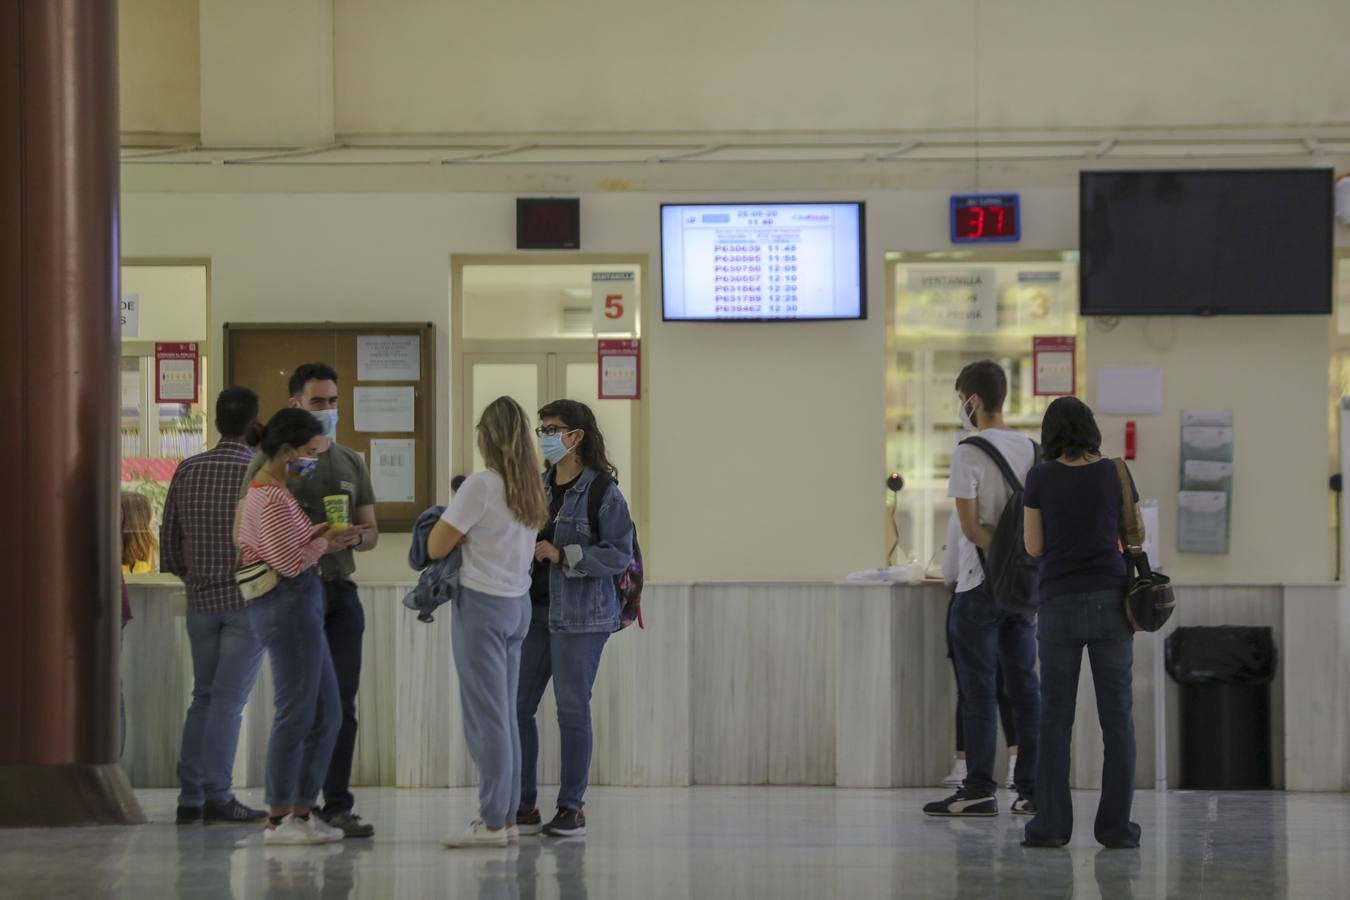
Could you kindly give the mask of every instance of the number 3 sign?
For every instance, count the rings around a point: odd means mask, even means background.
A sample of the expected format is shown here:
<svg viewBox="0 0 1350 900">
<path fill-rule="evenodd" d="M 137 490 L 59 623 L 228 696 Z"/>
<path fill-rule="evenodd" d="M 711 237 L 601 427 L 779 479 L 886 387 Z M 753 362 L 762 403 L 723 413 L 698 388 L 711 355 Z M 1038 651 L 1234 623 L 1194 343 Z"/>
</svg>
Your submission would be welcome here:
<svg viewBox="0 0 1350 900">
<path fill-rule="evenodd" d="M 631 335 L 635 333 L 636 311 L 637 302 L 635 277 L 633 272 L 593 272 L 592 277 L 593 311 L 593 330 L 595 334 L 612 334 Z"/>
</svg>

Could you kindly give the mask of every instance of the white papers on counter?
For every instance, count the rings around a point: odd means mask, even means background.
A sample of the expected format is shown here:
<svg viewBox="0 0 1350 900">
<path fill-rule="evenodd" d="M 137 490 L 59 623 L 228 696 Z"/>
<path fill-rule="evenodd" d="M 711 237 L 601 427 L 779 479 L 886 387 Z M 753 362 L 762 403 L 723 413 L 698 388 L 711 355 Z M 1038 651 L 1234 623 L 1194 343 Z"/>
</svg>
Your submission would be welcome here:
<svg viewBox="0 0 1350 900">
<path fill-rule="evenodd" d="M 420 379 L 420 352 L 421 336 L 415 335 L 361 335 L 357 336 L 358 381 L 416 381 Z"/>
<path fill-rule="evenodd" d="M 846 576 L 846 580 L 851 582 L 874 583 L 899 583 L 908 584 L 917 583 L 922 580 L 922 572 L 917 566 L 900 565 L 886 568 L 867 570 L 851 573 Z"/>
<path fill-rule="evenodd" d="M 353 389 L 354 429 L 359 432 L 390 433 L 409 433 L 415 431 L 415 388 L 408 387 L 357 387 Z"/>
<path fill-rule="evenodd" d="M 1228 552 L 1228 493 L 1223 491 L 1182 491 L 1179 495 L 1178 528 L 1178 550 L 1182 552 L 1208 554 L 1223 554 Z"/>
<path fill-rule="evenodd" d="M 413 502 L 415 498 L 415 439 L 372 439 L 370 443 L 370 472 L 373 491 L 378 502 L 389 503 Z"/>
<path fill-rule="evenodd" d="M 1161 368 L 1111 368 L 1098 371 L 1096 413 L 1110 415 L 1155 415 L 1163 412 L 1163 378 Z"/>
</svg>

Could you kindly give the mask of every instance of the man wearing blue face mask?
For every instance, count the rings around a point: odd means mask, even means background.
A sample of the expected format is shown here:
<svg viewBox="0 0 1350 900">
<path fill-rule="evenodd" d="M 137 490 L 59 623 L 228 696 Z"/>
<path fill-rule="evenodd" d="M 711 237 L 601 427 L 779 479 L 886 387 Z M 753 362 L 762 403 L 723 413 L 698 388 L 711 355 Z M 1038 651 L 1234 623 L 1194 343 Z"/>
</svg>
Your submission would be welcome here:
<svg viewBox="0 0 1350 900">
<path fill-rule="evenodd" d="M 375 829 L 355 814 L 350 784 L 358 725 L 354 709 L 361 675 L 364 613 L 353 577 L 356 568 L 353 553 L 372 550 L 380 540 L 375 511 L 375 498 L 366 463 L 361 455 L 337 442 L 338 411 L 338 373 L 325 363 L 309 363 L 297 367 L 289 382 L 290 406 L 308 411 L 321 423 L 328 447 L 307 470 L 288 472 L 287 485 L 313 523 L 328 521 L 324 498 L 345 497 L 351 524 L 368 528 L 346 538 L 344 548 L 321 558 L 320 569 L 325 597 L 325 631 L 339 687 L 343 720 L 323 788 L 324 807 L 319 813 L 331 826 L 342 830 L 347 837 L 371 837 Z"/>
</svg>

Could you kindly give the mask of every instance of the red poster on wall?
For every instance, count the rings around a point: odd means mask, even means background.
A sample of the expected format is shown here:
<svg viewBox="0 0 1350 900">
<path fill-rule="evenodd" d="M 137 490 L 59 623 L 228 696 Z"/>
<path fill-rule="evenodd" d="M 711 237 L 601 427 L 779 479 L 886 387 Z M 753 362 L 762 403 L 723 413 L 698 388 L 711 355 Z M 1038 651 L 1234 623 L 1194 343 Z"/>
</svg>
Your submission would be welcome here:
<svg viewBox="0 0 1350 900">
<path fill-rule="evenodd" d="M 1076 337 L 1033 337 L 1033 393 L 1037 396 L 1067 396 L 1076 393 Z"/>
<path fill-rule="evenodd" d="M 636 340 L 599 340 L 598 345 L 599 378 L 598 399 L 636 400 L 640 398 L 640 342 Z"/>
<path fill-rule="evenodd" d="M 199 386 L 199 345 L 195 343 L 155 343 L 155 363 L 156 403 L 168 404 L 173 403 L 193 404 L 198 402 Z"/>
</svg>

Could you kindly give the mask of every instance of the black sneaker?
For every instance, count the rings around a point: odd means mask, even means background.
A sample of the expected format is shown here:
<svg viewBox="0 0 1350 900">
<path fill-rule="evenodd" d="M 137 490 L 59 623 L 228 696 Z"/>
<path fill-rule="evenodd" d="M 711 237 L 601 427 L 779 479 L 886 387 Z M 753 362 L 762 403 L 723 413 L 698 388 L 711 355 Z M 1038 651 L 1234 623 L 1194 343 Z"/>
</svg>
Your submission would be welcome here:
<svg viewBox="0 0 1350 900">
<path fill-rule="evenodd" d="M 538 835 L 543 829 L 541 814 L 537 808 L 527 810 L 523 808 L 517 812 L 515 822 L 522 836 Z"/>
<path fill-rule="evenodd" d="M 322 812 L 321 817 L 329 826 L 341 830 L 346 838 L 368 838 L 373 837 L 375 830 L 373 826 L 363 821 L 360 816 L 348 811 L 342 811 L 330 814 Z"/>
<path fill-rule="evenodd" d="M 586 817 L 584 811 L 560 807 L 556 815 L 542 830 L 543 834 L 554 837 L 578 837 L 586 835 Z"/>
<path fill-rule="evenodd" d="M 933 802 L 925 805 L 923 811 L 927 816 L 942 817 L 993 817 L 998 815 L 998 804 L 996 796 L 992 794 L 968 794 L 963 789 L 945 800 Z"/>
<path fill-rule="evenodd" d="M 205 824 L 245 824 L 259 822 L 268 817 L 268 812 L 261 810 L 253 809 L 241 803 L 237 799 L 232 797 L 229 801 L 221 802 L 206 801 L 201 813 Z"/>
<path fill-rule="evenodd" d="M 178 806 L 176 813 L 176 824 L 181 825 L 191 825 L 201 823 L 203 818 L 203 809 L 200 807 L 192 807 Z"/>
<path fill-rule="evenodd" d="M 1010 811 L 1013 815 L 1034 816 L 1036 812 L 1034 801 L 1028 798 L 1023 795 L 1019 794 L 1017 798 L 1011 805 Z"/>
</svg>

